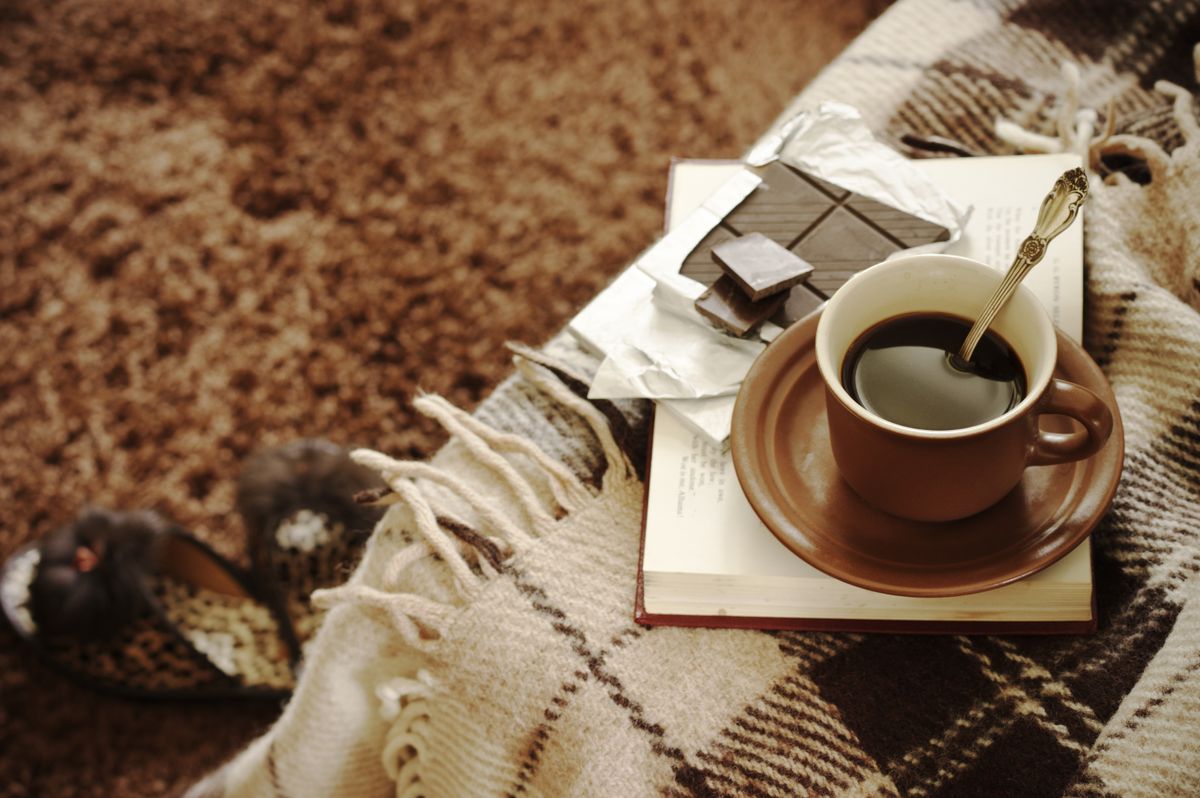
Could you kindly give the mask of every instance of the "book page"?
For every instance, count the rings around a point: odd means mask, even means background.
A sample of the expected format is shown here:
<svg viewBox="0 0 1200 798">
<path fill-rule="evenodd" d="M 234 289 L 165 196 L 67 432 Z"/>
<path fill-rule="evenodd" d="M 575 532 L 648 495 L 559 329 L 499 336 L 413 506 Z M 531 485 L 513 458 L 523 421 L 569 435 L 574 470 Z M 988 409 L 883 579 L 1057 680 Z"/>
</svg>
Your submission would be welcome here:
<svg viewBox="0 0 1200 798">
<path fill-rule="evenodd" d="M 1057 177 L 1070 169 L 1081 165 L 1078 156 L 1066 154 L 926 159 L 914 161 L 939 188 L 961 202 L 974 204 L 974 210 L 961 238 L 946 249 L 946 253 L 972 258 L 1002 271 L 1009 269 L 1023 239 L 1033 230 L 1042 199 L 1050 192 Z M 1082 215 L 1086 210 L 1086 203 L 1075 222 L 1049 244 L 1046 256 L 1023 281 L 1041 300 L 1057 326 L 1077 342 L 1082 342 L 1083 304 Z"/>
<path fill-rule="evenodd" d="M 760 521 L 741 489 L 729 452 L 724 451 L 689 429 L 671 413 L 656 413 L 648 492 L 644 570 L 731 575 L 747 574 L 817 578 L 821 573 L 788 550 Z"/>
<path fill-rule="evenodd" d="M 674 228 L 703 203 L 705 199 L 745 166 L 739 161 L 718 161 L 673 160 L 670 168 L 665 216 L 665 226 L 668 231 Z"/>
</svg>

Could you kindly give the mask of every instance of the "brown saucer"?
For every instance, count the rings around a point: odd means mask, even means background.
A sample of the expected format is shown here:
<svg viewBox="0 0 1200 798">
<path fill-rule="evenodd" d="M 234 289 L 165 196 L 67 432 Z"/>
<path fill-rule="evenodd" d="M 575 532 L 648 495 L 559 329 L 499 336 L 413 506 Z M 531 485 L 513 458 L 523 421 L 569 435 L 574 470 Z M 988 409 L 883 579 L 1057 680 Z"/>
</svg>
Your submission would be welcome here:
<svg viewBox="0 0 1200 798">
<path fill-rule="evenodd" d="M 760 355 L 741 386 L 733 414 L 730 449 L 738 478 L 752 507 L 778 540 L 809 564 L 841 580 L 879 592 L 922 597 L 960 595 L 995 588 L 1041 570 L 1066 554 L 1092 531 L 1109 507 L 1119 480 L 1124 454 L 1123 428 L 1114 395 L 1100 369 L 1080 346 L 1058 331 L 1058 363 L 1055 375 L 1088 387 L 1109 405 L 1114 417 L 1113 433 L 1102 451 L 1086 460 L 1061 465 L 1028 467 L 1020 484 L 998 504 L 964 520 L 924 524 L 891 516 L 866 504 L 840 477 L 829 444 L 823 385 L 813 348 L 819 312 L 788 328 Z M 1067 419 L 1046 417 L 1042 424 L 1064 430 L 1070 429 Z"/>
</svg>

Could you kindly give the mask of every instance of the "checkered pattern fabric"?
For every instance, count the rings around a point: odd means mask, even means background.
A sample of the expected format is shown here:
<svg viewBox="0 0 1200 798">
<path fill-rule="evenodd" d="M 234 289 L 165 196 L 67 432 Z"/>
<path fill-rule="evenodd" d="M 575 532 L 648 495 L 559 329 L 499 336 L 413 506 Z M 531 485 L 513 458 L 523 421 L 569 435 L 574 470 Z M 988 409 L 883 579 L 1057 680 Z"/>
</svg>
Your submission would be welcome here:
<svg viewBox="0 0 1200 798">
<path fill-rule="evenodd" d="M 1200 131 L 1187 93 L 1154 80 L 1194 87 L 1193 45 L 1200 40 L 1200 2 L 1131 2 L 900 0 L 798 99 L 797 107 L 832 98 L 857 105 L 880 135 L 898 145 L 903 134 L 947 136 L 985 153 L 1013 150 L 994 122 L 1006 118 L 1042 143 L 1071 138 L 1074 108 L 1113 108 L 1118 136 L 1087 147 L 1098 176 L 1086 214 L 1087 346 L 1112 382 L 1126 426 L 1127 465 L 1113 508 L 1094 535 L 1099 631 L 1084 637 L 897 636 L 638 627 L 631 619 L 642 496 L 636 471 L 645 447 L 645 406 L 583 402 L 590 359 L 564 337 L 529 357 L 555 366 L 557 381 L 528 363 L 470 418 L 429 406 L 457 437 L 428 470 L 376 460 L 398 495 L 350 584 L 324 599 L 334 606 L 285 717 L 243 755 L 195 790 L 195 795 L 385 794 L 455 796 L 1056 796 L 1199 795 L 1200 791 L 1200 314 Z"/>
</svg>

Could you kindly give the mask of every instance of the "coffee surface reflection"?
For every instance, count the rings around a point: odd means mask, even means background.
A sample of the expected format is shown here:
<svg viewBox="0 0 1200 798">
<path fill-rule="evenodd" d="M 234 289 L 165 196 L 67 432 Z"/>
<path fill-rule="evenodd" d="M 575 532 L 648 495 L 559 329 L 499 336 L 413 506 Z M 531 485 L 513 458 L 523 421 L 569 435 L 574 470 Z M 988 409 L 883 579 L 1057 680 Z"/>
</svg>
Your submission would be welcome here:
<svg viewBox="0 0 1200 798">
<path fill-rule="evenodd" d="M 864 332 L 847 351 L 841 374 L 843 386 L 860 405 L 881 418 L 906 427 L 929 430 L 952 430 L 975 426 L 1001 416 L 1021 402 L 1026 392 L 1025 370 L 1012 348 L 997 334 L 989 330 L 980 342 L 970 362 L 965 364 L 955 356 L 971 326 L 970 320 L 944 313 L 911 313 L 884 320 Z"/>
</svg>

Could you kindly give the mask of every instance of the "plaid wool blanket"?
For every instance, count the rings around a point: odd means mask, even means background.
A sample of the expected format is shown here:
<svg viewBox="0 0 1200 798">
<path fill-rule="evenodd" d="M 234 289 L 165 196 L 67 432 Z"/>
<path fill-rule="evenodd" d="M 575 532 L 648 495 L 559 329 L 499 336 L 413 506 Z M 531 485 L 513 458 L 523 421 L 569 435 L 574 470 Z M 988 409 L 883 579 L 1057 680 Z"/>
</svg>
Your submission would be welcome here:
<svg viewBox="0 0 1200 798">
<path fill-rule="evenodd" d="M 941 796 L 1180 796 L 1200 794 L 1200 210 L 1200 131 L 1193 106 L 1200 2 L 1151 2 L 900 0 L 796 100 L 796 109 L 830 98 L 857 105 L 880 136 L 898 146 L 904 133 L 952 138 L 982 153 L 1073 147 L 1088 156 L 1095 189 L 1086 211 L 1087 347 L 1112 382 L 1126 427 L 1126 468 L 1113 508 L 1094 535 L 1099 631 L 1086 637 L 911 636 L 643 628 L 631 621 L 643 485 L 638 474 L 645 443 L 645 405 L 591 404 L 582 399 L 593 360 L 565 337 L 519 355 L 516 373 L 472 416 L 427 396 L 417 406 L 446 425 L 454 440 L 430 463 L 405 463 L 371 451 L 357 455 L 389 481 L 391 506 L 350 583 L 318 596 L 331 609 L 293 699 L 276 725 L 241 755 L 194 789 L 193 795 L 677 796 L 908 795 Z"/>
</svg>

